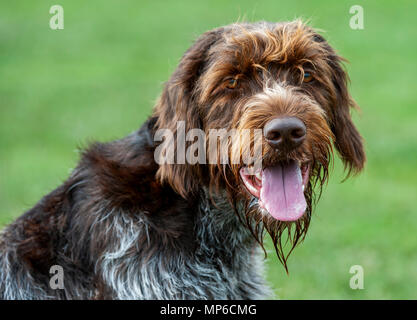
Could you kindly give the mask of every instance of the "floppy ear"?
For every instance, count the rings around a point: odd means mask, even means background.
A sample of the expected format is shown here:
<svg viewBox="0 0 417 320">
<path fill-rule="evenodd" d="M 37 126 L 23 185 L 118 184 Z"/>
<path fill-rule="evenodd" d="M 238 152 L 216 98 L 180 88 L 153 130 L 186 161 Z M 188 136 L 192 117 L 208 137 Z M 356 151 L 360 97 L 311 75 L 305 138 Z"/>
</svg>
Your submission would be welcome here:
<svg viewBox="0 0 417 320">
<path fill-rule="evenodd" d="M 331 107 L 331 126 L 335 139 L 334 144 L 344 164 L 348 176 L 352 173 L 357 173 L 363 169 L 366 159 L 363 143 L 363 140 L 357 129 L 353 123 L 350 113 L 350 108 L 355 108 L 359 109 L 355 102 L 350 95 L 347 87 L 348 77 L 341 64 L 343 59 L 331 50 L 332 54 L 329 58 L 329 63 L 332 70 L 332 81 L 335 91 L 334 103 Z"/>
<path fill-rule="evenodd" d="M 209 48 L 220 38 L 223 31 L 219 28 L 205 33 L 199 37 L 189 50 L 185 53 L 176 69 L 170 79 L 165 85 L 162 93 L 154 109 L 153 116 L 157 117 L 156 129 L 169 129 L 173 134 L 169 142 L 172 146 L 175 154 L 174 163 L 167 163 L 161 164 L 157 172 L 157 178 L 162 183 L 169 183 L 174 190 L 185 198 L 189 195 L 197 191 L 202 179 L 201 169 L 198 164 L 193 165 L 179 161 L 177 156 L 185 150 L 187 146 L 177 141 L 177 137 L 180 136 L 179 140 L 184 141 L 183 132 L 187 133 L 191 129 L 203 129 L 198 107 L 196 103 L 194 95 L 196 82 L 203 71 L 207 60 Z M 179 133 L 177 129 L 180 121 L 185 121 L 181 123 L 184 126 Z"/>
</svg>

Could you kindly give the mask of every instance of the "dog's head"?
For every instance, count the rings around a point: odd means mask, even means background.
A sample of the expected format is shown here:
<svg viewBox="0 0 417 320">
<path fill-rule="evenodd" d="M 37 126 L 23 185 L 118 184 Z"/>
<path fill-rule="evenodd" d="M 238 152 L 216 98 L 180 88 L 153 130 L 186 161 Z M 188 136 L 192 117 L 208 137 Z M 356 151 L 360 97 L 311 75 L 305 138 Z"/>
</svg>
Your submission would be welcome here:
<svg viewBox="0 0 417 320">
<path fill-rule="evenodd" d="M 160 180 L 169 184 L 180 194 L 185 197 L 192 195 L 204 184 L 214 191 L 227 190 L 232 202 L 243 200 L 246 204 L 245 214 L 247 225 L 256 237 L 264 228 L 270 233 L 280 259 L 285 262 L 280 240 L 283 231 L 294 229 L 294 233 L 288 232 L 294 246 L 304 236 L 309 224 L 314 189 L 320 189 L 328 176 L 328 170 L 334 146 L 337 150 L 349 174 L 360 171 L 364 167 L 365 157 L 361 137 L 351 120 L 350 109 L 356 105 L 347 90 L 347 76 L 341 64 L 343 60 L 317 32 L 299 21 L 285 23 L 234 24 L 204 33 L 185 54 L 175 72 L 167 83 L 154 111 L 158 129 L 170 130 L 173 134 L 167 141 L 175 155 L 173 161 L 161 161 L 157 175 Z M 195 147 L 198 143 L 204 147 L 203 152 Z"/>
</svg>

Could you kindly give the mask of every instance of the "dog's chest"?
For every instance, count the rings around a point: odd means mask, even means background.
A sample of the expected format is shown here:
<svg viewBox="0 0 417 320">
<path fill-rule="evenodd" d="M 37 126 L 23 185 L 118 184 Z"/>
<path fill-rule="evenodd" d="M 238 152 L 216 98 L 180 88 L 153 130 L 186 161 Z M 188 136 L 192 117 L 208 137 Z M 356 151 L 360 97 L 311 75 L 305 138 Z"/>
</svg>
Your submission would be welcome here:
<svg viewBox="0 0 417 320">
<path fill-rule="evenodd" d="M 269 292 L 264 283 L 263 274 L 263 256 L 248 230 L 243 226 L 227 204 L 221 205 L 215 208 L 206 201 L 201 201 L 196 214 L 194 224 L 194 235 L 195 249 L 192 253 L 187 252 L 167 250 L 161 242 L 158 247 L 153 248 L 152 255 L 147 255 L 138 244 L 143 237 L 152 237 L 152 231 L 146 223 L 135 223 L 125 220 L 117 222 L 118 242 L 113 249 L 105 253 L 100 264 L 101 275 L 104 281 L 114 294 L 113 298 L 126 299 L 253 299 L 266 298 Z"/>
</svg>

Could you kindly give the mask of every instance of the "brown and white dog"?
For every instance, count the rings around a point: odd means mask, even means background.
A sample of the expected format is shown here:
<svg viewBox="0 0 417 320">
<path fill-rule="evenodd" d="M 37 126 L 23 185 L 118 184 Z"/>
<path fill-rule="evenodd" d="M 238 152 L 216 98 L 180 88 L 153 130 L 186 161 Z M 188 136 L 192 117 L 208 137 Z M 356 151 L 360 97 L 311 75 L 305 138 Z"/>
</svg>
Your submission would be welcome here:
<svg viewBox="0 0 417 320">
<path fill-rule="evenodd" d="M 150 118 L 138 131 L 120 140 L 108 143 L 95 143 L 82 153 L 80 163 L 65 183 L 46 196 L 34 207 L 3 230 L 0 239 L 0 298 L 7 299 L 256 299 L 270 296 L 262 274 L 262 251 L 264 234 L 269 233 L 279 258 L 285 267 L 288 254 L 283 251 L 282 240 L 289 238 L 291 245 L 289 252 L 304 238 L 310 221 L 314 193 L 319 194 L 327 178 L 334 145 L 349 174 L 359 172 L 364 166 L 365 156 L 361 137 L 351 120 L 350 109 L 356 105 L 347 90 L 347 76 L 341 64 L 343 60 L 317 32 L 299 21 L 279 23 L 266 22 L 234 24 L 203 33 L 183 56 L 171 79 L 167 82 Z M 246 139 L 221 138 L 214 143 L 227 142 L 214 154 L 215 162 L 206 162 L 203 156 L 214 157 L 210 148 L 204 150 L 202 161 L 180 161 L 179 149 L 187 149 L 194 144 L 195 139 L 180 140 L 179 122 L 184 132 L 197 129 L 204 134 L 202 146 L 206 147 L 212 142 L 208 132 L 213 129 L 236 130 L 261 130 L 261 153 L 250 162 L 242 162 L 243 157 L 249 158 L 256 141 L 254 133 Z M 173 161 L 161 161 L 161 154 L 155 151 L 164 143 L 154 137 L 159 130 L 169 130 L 173 135 L 165 140 L 176 154 Z M 64 287 L 57 289 L 50 286 L 51 266 L 62 266 Z M 236 162 L 221 162 L 220 158 L 237 150 L 240 160 Z M 255 162 L 260 160 L 261 166 L 254 169 Z M 187 155 L 195 156 L 192 148 Z"/>
</svg>

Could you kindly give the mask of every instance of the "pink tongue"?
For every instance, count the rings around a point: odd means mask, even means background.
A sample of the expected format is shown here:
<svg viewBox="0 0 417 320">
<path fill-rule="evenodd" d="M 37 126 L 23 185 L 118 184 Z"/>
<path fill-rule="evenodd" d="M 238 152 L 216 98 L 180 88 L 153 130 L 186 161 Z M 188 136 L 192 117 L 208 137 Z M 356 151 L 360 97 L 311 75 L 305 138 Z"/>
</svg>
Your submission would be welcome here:
<svg viewBox="0 0 417 320">
<path fill-rule="evenodd" d="M 304 195 L 302 177 L 300 168 L 295 161 L 289 163 L 267 168 L 263 170 L 262 181 L 262 186 L 260 194 L 260 200 L 267 211 L 276 219 L 282 221 L 293 221 L 299 219 L 304 213 L 306 209 L 306 201 Z"/>
</svg>

